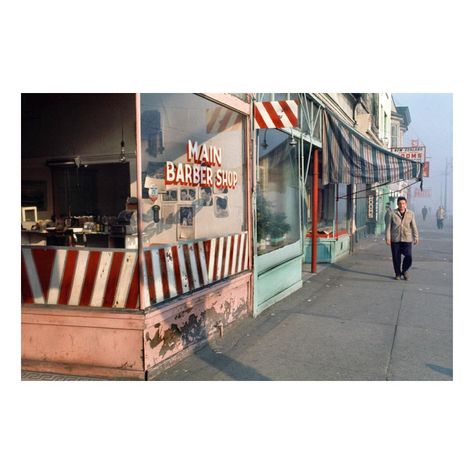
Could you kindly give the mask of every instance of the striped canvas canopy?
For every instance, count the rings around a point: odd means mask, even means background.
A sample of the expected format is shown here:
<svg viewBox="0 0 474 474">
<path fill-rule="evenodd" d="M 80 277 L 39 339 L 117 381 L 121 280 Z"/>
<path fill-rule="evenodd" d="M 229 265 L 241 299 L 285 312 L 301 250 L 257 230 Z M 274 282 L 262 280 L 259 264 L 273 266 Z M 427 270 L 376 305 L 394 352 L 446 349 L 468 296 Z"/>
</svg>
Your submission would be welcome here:
<svg viewBox="0 0 474 474">
<path fill-rule="evenodd" d="M 322 144 L 323 174 L 322 178 L 323 184 L 334 183 L 350 184 L 369 183 L 387 183 L 413 179 L 421 179 L 423 163 L 402 157 L 379 146 L 370 141 L 361 134 L 335 117 L 331 112 L 324 110 L 323 117 L 323 135 Z"/>
</svg>

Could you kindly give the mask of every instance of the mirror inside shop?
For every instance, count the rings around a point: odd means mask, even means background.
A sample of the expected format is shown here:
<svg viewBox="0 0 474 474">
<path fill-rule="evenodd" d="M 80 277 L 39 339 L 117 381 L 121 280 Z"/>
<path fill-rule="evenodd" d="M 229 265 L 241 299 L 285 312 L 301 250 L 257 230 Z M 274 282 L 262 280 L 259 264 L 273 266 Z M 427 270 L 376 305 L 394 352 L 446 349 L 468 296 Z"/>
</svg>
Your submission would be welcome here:
<svg viewBox="0 0 474 474">
<path fill-rule="evenodd" d="M 136 149 L 135 124 L 135 96 L 131 94 L 22 94 L 21 219 L 21 244 L 28 245 L 63 246 L 111 248 L 137 248 Z"/>
</svg>

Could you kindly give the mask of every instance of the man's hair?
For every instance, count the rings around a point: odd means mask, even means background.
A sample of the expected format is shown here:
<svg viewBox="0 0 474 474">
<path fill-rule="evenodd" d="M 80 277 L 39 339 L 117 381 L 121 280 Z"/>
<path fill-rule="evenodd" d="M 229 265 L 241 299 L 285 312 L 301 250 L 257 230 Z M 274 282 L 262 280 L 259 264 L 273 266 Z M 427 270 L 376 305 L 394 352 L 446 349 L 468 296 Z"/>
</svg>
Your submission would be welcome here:
<svg viewBox="0 0 474 474">
<path fill-rule="evenodd" d="M 401 201 L 405 201 L 406 203 L 407 199 L 403 196 L 401 196 L 397 198 L 397 204 Z"/>
</svg>

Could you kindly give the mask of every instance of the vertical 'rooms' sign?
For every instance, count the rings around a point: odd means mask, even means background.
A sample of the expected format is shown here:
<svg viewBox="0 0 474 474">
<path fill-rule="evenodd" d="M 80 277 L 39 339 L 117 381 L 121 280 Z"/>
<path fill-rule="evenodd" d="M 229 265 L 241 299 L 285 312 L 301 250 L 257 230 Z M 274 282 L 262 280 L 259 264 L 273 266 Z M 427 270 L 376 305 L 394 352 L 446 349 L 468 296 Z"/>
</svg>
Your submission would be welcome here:
<svg viewBox="0 0 474 474">
<path fill-rule="evenodd" d="M 172 185 L 198 186 L 209 187 L 214 186 L 218 189 L 235 189 L 238 181 L 236 172 L 222 169 L 222 149 L 211 145 L 201 144 L 188 140 L 186 159 L 186 163 L 174 163 L 167 160 L 165 168 L 165 185 Z"/>
</svg>

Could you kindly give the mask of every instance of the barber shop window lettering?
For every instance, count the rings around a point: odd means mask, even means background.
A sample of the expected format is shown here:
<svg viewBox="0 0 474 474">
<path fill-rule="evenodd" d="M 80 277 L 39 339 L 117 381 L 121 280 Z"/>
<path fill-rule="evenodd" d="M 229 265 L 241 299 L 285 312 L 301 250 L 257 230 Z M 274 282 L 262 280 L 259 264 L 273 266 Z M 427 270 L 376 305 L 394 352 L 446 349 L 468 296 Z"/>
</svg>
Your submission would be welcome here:
<svg viewBox="0 0 474 474">
<path fill-rule="evenodd" d="M 214 187 L 219 190 L 226 189 L 235 189 L 238 182 L 238 176 L 235 171 L 222 169 L 222 150 L 212 145 L 201 144 L 201 145 L 188 139 L 186 159 L 186 163 L 175 163 L 167 161 L 165 165 L 165 185 L 201 186 L 208 187 Z"/>
</svg>

